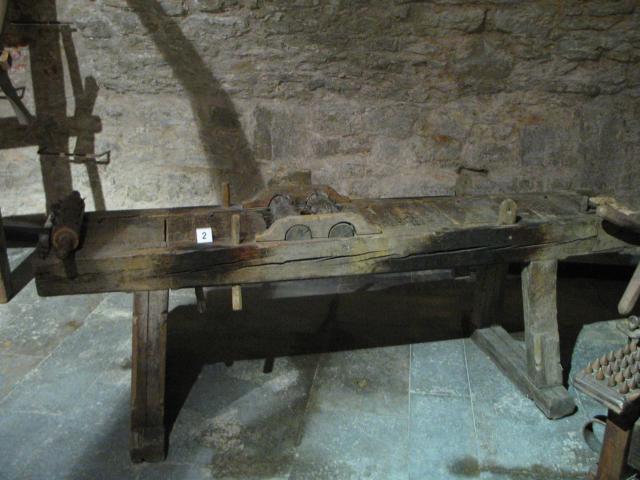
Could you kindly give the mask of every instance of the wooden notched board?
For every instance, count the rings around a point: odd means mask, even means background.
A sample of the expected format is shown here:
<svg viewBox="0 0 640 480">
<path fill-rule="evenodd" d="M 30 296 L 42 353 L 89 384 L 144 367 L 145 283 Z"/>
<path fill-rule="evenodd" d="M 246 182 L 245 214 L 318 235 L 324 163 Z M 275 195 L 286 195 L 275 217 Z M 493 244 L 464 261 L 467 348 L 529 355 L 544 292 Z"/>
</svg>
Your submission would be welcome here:
<svg viewBox="0 0 640 480">
<path fill-rule="evenodd" d="M 84 222 L 84 238 L 75 256 L 77 275 L 74 279 L 67 278 L 61 261 L 51 255 L 36 263 L 35 276 L 39 294 L 44 296 L 113 291 L 135 291 L 204 286 L 240 285 L 250 283 L 448 268 L 464 265 L 474 266 L 535 260 L 551 260 L 600 252 L 635 251 L 636 247 L 606 233 L 601 226 L 602 220 L 592 212 L 585 209 L 585 196 L 568 193 L 499 196 L 439 197 L 353 200 L 340 206 L 340 213 L 331 214 L 333 220 L 359 218 L 368 225 L 367 234 L 346 238 L 313 238 L 307 241 L 255 241 L 269 230 L 270 214 L 267 208 L 239 208 L 205 207 L 87 213 Z M 517 222 L 511 225 L 498 225 L 500 203 L 507 198 L 515 200 L 518 210 Z M 213 243 L 197 244 L 195 231 L 200 227 L 211 227 L 213 234 Z M 234 213 L 240 215 L 240 243 L 235 243 L 231 237 L 231 217 Z"/>
</svg>

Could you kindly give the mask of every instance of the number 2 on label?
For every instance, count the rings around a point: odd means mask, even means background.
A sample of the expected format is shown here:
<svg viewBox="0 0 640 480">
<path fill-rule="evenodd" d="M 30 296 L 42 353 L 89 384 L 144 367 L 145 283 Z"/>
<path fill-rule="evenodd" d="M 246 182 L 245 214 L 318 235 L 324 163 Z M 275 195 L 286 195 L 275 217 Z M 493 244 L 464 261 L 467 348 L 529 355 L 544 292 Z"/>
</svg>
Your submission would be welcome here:
<svg viewBox="0 0 640 480">
<path fill-rule="evenodd" d="M 205 243 L 213 243 L 213 236 L 211 227 L 207 227 L 205 228 L 197 228 L 196 231 L 196 239 L 198 244 Z"/>
</svg>

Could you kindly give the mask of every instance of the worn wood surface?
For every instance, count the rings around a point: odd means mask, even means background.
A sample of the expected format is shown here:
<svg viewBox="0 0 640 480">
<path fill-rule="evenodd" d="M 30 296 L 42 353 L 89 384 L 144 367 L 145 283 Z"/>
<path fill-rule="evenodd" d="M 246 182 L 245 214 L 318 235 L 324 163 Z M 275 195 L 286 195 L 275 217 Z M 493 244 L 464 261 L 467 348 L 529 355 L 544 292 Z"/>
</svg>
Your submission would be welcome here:
<svg viewBox="0 0 640 480">
<path fill-rule="evenodd" d="M 131 403 L 131 421 L 130 454 L 134 462 L 152 462 L 164 460 L 166 448 L 164 415 L 167 318 L 169 291 L 158 291 L 138 292 L 134 293 L 133 312 L 132 372 Z"/>
<path fill-rule="evenodd" d="M 527 367 L 529 376 L 536 386 L 543 387 L 562 385 L 563 378 L 560 360 L 559 337 L 557 318 L 557 261 L 553 260 L 532 262 L 522 271 L 522 286 Z"/>
<path fill-rule="evenodd" d="M 8 302 L 12 295 L 12 291 L 11 272 L 8 258 L 6 238 L 2 220 L 2 216 L 0 211 L 0 304 Z"/>
<path fill-rule="evenodd" d="M 609 412 L 603 442 L 602 448 L 597 469 L 596 480 L 621 480 L 628 477 L 624 475 L 627 470 L 627 457 L 633 429 L 633 422 L 621 417 L 610 411 Z"/>
<path fill-rule="evenodd" d="M 490 356 L 503 373 L 526 395 L 533 400 L 539 409 L 550 419 L 557 419 L 572 414 L 575 410 L 575 402 L 563 386 L 540 387 L 533 382 L 529 375 L 527 365 L 524 346 L 510 335 L 501 326 L 493 326 L 488 328 L 478 329 L 473 333 L 472 338 L 477 345 Z"/>
<path fill-rule="evenodd" d="M 511 195 L 518 207 L 518 222 L 512 225 L 497 225 L 500 206 L 505 197 L 495 196 L 473 197 L 433 197 L 409 199 L 355 200 L 342 206 L 342 212 L 334 214 L 338 223 L 343 212 L 358 214 L 381 232 L 347 238 L 321 238 L 305 241 L 255 241 L 257 235 L 267 230 L 270 220 L 269 210 L 206 207 L 94 213 L 85 215 L 85 239 L 76 253 L 77 278 L 68 279 L 60 262 L 51 256 L 36 264 L 36 279 L 39 293 L 43 296 L 108 291 L 130 291 L 227 285 L 411 271 L 563 258 L 597 252 L 633 250 L 633 246 L 607 234 L 601 229 L 601 219 L 592 212 L 585 212 L 583 197 L 569 194 Z M 215 239 L 213 245 L 195 244 L 195 228 L 207 226 L 213 229 Z M 240 244 L 235 244 L 231 229 L 231 217 L 240 214 Z"/>
</svg>

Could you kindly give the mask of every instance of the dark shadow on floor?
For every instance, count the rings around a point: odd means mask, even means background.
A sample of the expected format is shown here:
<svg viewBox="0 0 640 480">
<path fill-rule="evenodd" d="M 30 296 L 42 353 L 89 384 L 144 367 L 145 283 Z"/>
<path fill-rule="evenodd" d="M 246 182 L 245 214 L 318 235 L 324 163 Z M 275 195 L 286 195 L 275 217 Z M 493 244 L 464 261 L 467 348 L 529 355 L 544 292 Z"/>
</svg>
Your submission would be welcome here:
<svg viewBox="0 0 640 480">
<path fill-rule="evenodd" d="M 133 9 L 165 60 L 170 66 L 176 78 L 186 91 L 196 120 L 200 139 L 215 174 L 214 182 L 218 185 L 218 192 L 221 192 L 221 182 L 231 183 L 232 199 L 237 202 L 248 199 L 262 188 L 263 180 L 239 121 L 238 115 L 230 98 L 213 75 L 192 44 L 185 36 L 174 19 L 166 15 L 160 3 L 156 0 L 127 0 L 127 4 Z"/>
<path fill-rule="evenodd" d="M 260 291 L 246 291 L 243 296 L 244 311 L 232 312 L 230 306 L 230 292 L 223 290 L 209 291 L 207 312 L 200 315 L 194 305 L 180 306 L 171 310 L 169 316 L 167 366 L 167 393 L 165 401 L 170 429 L 203 365 L 219 362 L 229 363 L 244 359 L 265 359 L 265 373 L 270 371 L 271 361 L 278 363 L 278 357 L 406 344 L 415 342 L 443 340 L 462 337 L 460 300 L 470 288 L 465 282 L 434 282 L 429 284 L 416 284 L 384 291 L 273 300 L 261 297 Z"/>
<path fill-rule="evenodd" d="M 206 364 L 258 358 L 265 359 L 265 372 L 270 371 L 270 359 L 286 356 L 437 341 L 467 336 L 462 320 L 470 311 L 473 285 L 465 281 L 416 284 L 374 292 L 362 292 L 344 295 L 271 300 L 263 298 L 257 293 L 247 292 L 244 296 L 245 311 L 233 313 L 230 308 L 230 293 L 226 291 L 209 291 L 207 313 L 199 314 L 194 305 L 179 306 L 170 312 L 169 323 L 167 371 L 167 418 L 169 426 L 173 424 L 201 369 Z M 583 325 L 617 317 L 616 306 L 632 270 L 625 267 L 593 267 L 589 270 L 563 266 L 560 271 L 558 302 L 562 363 L 566 378 L 571 370 L 571 357 L 577 337 Z M 503 326 L 512 333 L 523 330 L 521 287 L 518 275 L 510 275 L 506 288 Z"/>
</svg>

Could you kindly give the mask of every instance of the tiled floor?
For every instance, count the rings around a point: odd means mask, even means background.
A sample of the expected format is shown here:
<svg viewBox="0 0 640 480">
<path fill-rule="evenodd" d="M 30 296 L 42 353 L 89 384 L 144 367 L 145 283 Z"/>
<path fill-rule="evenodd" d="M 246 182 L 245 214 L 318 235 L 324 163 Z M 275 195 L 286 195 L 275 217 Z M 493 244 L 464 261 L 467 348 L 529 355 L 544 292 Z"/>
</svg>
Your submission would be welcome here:
<svg viewBox="0 0 640 480">
<path fill-rule="evenodd" d="M 0 306 L 0 479 L 105 478 L 170 479 L 550 479 L 581 478 L 596 459 L 583 443 L 580 432 L 585 419 L 602 409 L 578 396 L 579 411 L 571 417 L 550 422 L 502 376 L 484 353 L 462 335 L 458 309 L 468 295 L 468 286 L 458 284 L 398 289 L 372 294 L 271 301 L 246 298 L 247 310 L 239 315 L 228 311 L 226 295 L 210 299 L 211 313 L 204 316 L 194 312 L 192 292 L 172 292 L 169 332 L 168 406 L 173 423 L 168 460 L 162 464 L 130 465 L 128 453 L 130 358 L 130 295 L 118 294 L 40 299 L 31 283 L 8 305 Z M 570 279 L 561 287 L 561 321 L 572 325 L 579 321 L 592 322 L 614 311 L 617 296 L 623 284 Z M 587 324 L 568 348 L 577 366 L 624 340 L 610 321 Z M 506 310 L 518 311 L 517 295 L 510 295 Z M 266 356 L 276 357 L 271 373 L 264 373 Z M 16 264 L 25 254 L 12 251 L 12 259 Z"/>
</svg>

